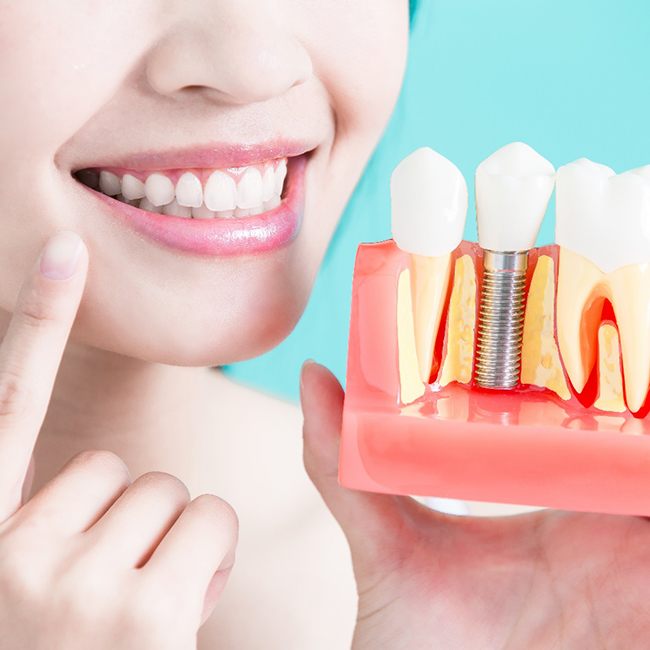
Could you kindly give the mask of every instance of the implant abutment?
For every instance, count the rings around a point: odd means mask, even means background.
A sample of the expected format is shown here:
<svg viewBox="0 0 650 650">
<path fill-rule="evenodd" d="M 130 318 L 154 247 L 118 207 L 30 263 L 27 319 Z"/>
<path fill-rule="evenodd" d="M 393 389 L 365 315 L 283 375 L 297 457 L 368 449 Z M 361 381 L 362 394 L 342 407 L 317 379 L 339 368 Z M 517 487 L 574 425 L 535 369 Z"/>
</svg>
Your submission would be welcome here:
<svg viewBox="0 0 650 650">
<path fill-rule="evenodd" d="M 495 251 L 484 249 L 483 272 L 478 319 L 475 382 L 479 387 L 495 389 L 513 389 L 520 383 L 521 354 L 523 333 L 526 291 L 526 279 L 528 264 L 528 251 Z"/>
</svg>

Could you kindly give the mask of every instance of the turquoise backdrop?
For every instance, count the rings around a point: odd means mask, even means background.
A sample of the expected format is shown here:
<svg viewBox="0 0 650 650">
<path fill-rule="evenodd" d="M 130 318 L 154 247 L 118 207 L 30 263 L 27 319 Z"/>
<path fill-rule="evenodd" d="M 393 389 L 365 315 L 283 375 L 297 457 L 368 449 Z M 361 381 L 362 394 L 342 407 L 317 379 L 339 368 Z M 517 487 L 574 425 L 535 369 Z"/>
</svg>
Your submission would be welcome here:
<svg viewBox="0 0 650 650">
<path fill-rule="evenodd" d="M 393 167 L 413 149 L 427 144 L 455 162 L 468 180 L 470 199 L 465 238 L 476 240 L 472 174 L 477 164 L 500 146 L 517 139 L 527 142 L 557 166 L 583 156 L 610 165 L 618 172 L 650 162 L 650 0 L 421 0 L 412 32 L 408 68 L 396 110 L 348 205 L 321 270 L 308 308 L 292 335 L 277 348 L 259 358 L 225 368 L 230 375 L 272 393 L 297 400 L 299 369 L 304 359 L 313 358 L 331 368 L 344 381 L 352 269 L 357 244 L 390 237 L 389 180 Z M 555 236 L 552 202 L 538 239 L 538 244 L 551 243 Z"/>
</svg>

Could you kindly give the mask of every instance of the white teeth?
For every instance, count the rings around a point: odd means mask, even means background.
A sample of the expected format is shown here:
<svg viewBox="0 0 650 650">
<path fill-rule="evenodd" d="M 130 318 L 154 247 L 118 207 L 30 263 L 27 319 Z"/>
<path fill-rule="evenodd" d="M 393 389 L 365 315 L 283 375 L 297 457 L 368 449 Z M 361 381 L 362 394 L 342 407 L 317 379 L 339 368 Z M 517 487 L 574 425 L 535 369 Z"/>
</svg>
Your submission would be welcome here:
<svg viewBox="0 0 650 650">
<path fill-rule="evenodd" d="M 650 172 L 647 167 L 629 171 L 618 175 L 610 168 L 583 158 L 558 169 L 556 207 L 556 243 L 586 257 L 602 271 L 607 273 L 627 265 L 650 262 Z"/>
<path fill-rule="evenodd" d="M 244 209 L 254 208 L 262 203 L 262 178 L 258 168 L 250 167 L 244 173 L 237 183 L 237 207 Z"/>
<path fill-rule="evenodd" d="M 246 217 L 250 215 L 251 213 L 251 209 L 247 208 L 239 208 L 239 207 L 235 209 L 234 213 L 234 217 Z"/>
<path fill-rule="evenodd" d="M 287 172 L 287 163 L 286 159 L 282 159 L 279 163 L 275 171 L 275 192 L 279 197 L 282 193 Z"/>
<path fill-rule="evenodd" d="M 107 171 L 101 171 L 99 177 L 99 186 L 101 192 L 109 196 L 115 196 L 121 193 L 121 185 L 119 177 L 112 173 Z"/>
<path fill-rule="evenodd" d="M 162 213 L 169 216 L 187 217 L 188 218 L 192 216 L 192 212 L 190 208 L 186 206 L 179 205 L 177 201 L 173 199 L 173 201 L 165 205 L 162 209 Z"/>
<path fill-rule="evenodd" d="M 476 169 L 475 182 L 479 243 L 482 248 L 494 251 L 525 251 L 533 247 L 554 186 L 555 172 L 553 165 L 524 142 L 513 142 L 498 150 L 482 162 Z"/>
<path fill-rule="evenodd" d="M 205 188 L 204 197 L 205 204 L 209 209 L 214 211 L 225 210 L 233 210 L 236 206 L 237 187 L 232 177 L 225 173 L 220 171 L 216 171 L 211 174 L 208 180 Z"/>
<path fill-rule="evenodd" d="M 146 198 L 141 199 L 139 203 L 139 208 L 143 210 L 152 212 L 157 213 L 161 213 L 163 207 L 159 206 L 156 206 L 152 203 Z"/>
<path fill-rule="evenodd" d="M 171 180 L 166 176 L 162 174 L 154 173 L 147 178 L 145 184 L 145 192 L 146 196 L 150 202 L 157 206 L 165 205 L 174 200 L 175 195 L 174 186 Z"/>
<path fill-rule="evenodd" d="M 466 183 L 462 174 L 453 163 L 428 147 L 421 147 L 402 160 L 393 171 L 391 177 L 391 203 L 393 236 L 398 246 L 409 253 L 432 257 L 440 256 L 451 252 L 460 244 L 464 230 L 468 199 Z"/>
<path fill-rule="evenodd" d="M 125 174 L 122 179 L 121 184 L 123 196 L 128 200 L 134 200 L 143 198 L 145 195 L 145 188 L 143 183 L 135 177 L 129 174 Z"/>
<path fill-rule="evenodd" d="M 216 217 L 221 218 L 230 218 L 234 217 L 235 211 L 236 210 L 224 210 L 222 211 L 218 211 L 215 213 Z"/>
<path fill-rule="evenodd" d="M 272 166 L 270 165 L 266 167 L 266 168 L 262 178 L 262 200 L 267 201 L 273 196 L 275 188 L 275 173 Z"/>
<path fill-rule="evenodd" d="M 179 179 L 176 186 L 176 199 L 179 204 L 183 206 L 199 208 L 203 202 L 203 189 L 200 181 L 192 172 L 185 172 Z"/>
<path fill-rule="evenodd" d="M 197 207 L 193 207 L 191 211 L 194 218 L 205 219 L 214 218 L 216 213 L 212 211 L 202 204 L 201 206 Z"/>
<path fill-rule="evenodd" d="M 264 210 L 271 210 L 275 208 L 280 205 L 281 201 L 282 201 L 280 195 L 274 194 L 269 200 L 264 202 Z"/>
</svg>

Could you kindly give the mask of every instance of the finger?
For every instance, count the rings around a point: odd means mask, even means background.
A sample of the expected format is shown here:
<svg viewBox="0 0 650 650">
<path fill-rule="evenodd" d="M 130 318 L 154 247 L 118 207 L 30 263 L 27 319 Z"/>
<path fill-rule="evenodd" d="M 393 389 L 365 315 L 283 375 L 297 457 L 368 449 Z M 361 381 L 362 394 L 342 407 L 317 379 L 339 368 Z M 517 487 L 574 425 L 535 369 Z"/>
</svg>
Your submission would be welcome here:
<svg viewBox="0 0 650 650">
<path fill-rule="evenodd" d="M 0 348 L 0 461 L 2 468 L 0 475 L 0 521 L 4 520 L 19 507 L 22 488 L 36 439 L 46 412 L 58 368 L 83 291 L 87 267 L 87 249 L 78 235 L 71 231 L 61 231 L 50 239 L 40 257 L 33 265 L 19 292 L 15 309 Z"/>
<path fill-rule="evenodd" d="M 105 562 L 114 562 L 120 565 L 137 568 L 143 565 L 190 501 L 190 495 L 185 485 L 172 475 L 162 472 L 150 472 L 139 477 L 114 503 L 98 522 L 86 532 L 90 553 L 102 555 Z"/>
<path fill-rule="evenodd" d="M 228 503 L 211 494 L 204 494 L 191 501 L 158 546 L 142 570 L 149 579 L 159 583 L 161 588 L 175 590 L 193 609 L 202 623 L 209 615 L 224 586 L 234 562 L 238 535 L 238 520 L 235 512 Z"/>
<path fill-rule="evenodd" d="M 69 461 L 56 476 L 43 486 L 5 523 L 9 526 L 20 525 L 25 522 L 32 522 L 44 529 L 66 535 L 77 534 L 86 530 L 102 516 L 131 483 L 129 472 L 124 462 L 114 453 L 101 450 L 88 450 L 78 454 Z"/>
<path fill-rule="evenodd" d="M 433 513 L 410 498 L 351 490 L 341 487 L 338 481 L 338 460 L 344 393 L 337 379 L 325 368 L 314 362 L 307 362 L 303 367 L 301 377 L 301 400 L 304 418 L 303 432 L 304 442 L 303 456 L 306 470 L 330 510 L 341 526 L 348 540 L 356 570 L 367 571 L 384 565 L 388 554 L 397 553 L 409 544 L 408 537 L 418 537 L 417 521 L 426 516 L 429 529 L 434 522 L 443 522 L 445 515 Z"/>
</svg>

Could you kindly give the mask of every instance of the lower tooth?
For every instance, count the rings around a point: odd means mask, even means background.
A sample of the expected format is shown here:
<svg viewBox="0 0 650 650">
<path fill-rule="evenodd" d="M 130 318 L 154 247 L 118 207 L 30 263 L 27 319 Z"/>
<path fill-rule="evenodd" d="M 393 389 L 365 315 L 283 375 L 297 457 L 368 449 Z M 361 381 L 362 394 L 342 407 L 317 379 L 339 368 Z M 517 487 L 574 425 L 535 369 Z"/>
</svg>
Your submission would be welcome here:
<svg viewBox="0 0 650 650">
<path fill-rule="evenodd" d="M 169 203 L 162 207 L 162 213 L 168 216 L 172 216 L 183 217 L 188 218 L 192 216 L 192 212 L 191 208 L 179 205 L 176 200 Z"/>
<path fill-rule="evenodd" d="M 201 206 L 196 208 L 192 208 L 192 217 L 199 219 L 205 219 L 214 218 L 217 213 L 210 210 L 203 203 Z"/>
<path fill-rule="evenodd" d="M 258 206 L 258 207 L 250 209 L 250 214 L 251 216 L 259 214 L 263 212 L 264 211 L 264 207 L 262 205 Z"/>
<path fill-rule="evenodd" d="M 236 208 L 234 212 L 234 216 L 237 217 L 245 217 L 250 215 L 252 209 Z"/>
<path fill-rule="evenodd" d="M 273 209 L 278 206 L 281 202 L 281 200 L 280 196 L 276 194 L 268 201 L 264 202 L 263 206 L 265 210 L 269 210 Z"/>
<path fill-rule="evenodd" d="M 159 206 L 155 206 L 146 198 L 142 198 L 139 203 L 139 208 L 143 210 L 155 213 L 161 213 L 163 207 Z"/>
<path fill-rule="evenodd" d="M 232 210 L 221 210 L 223 211 L 218 211 L 215 213 L 216 217 L 221 218 L 233 218 L 236 211 Z"/>
</svg>

